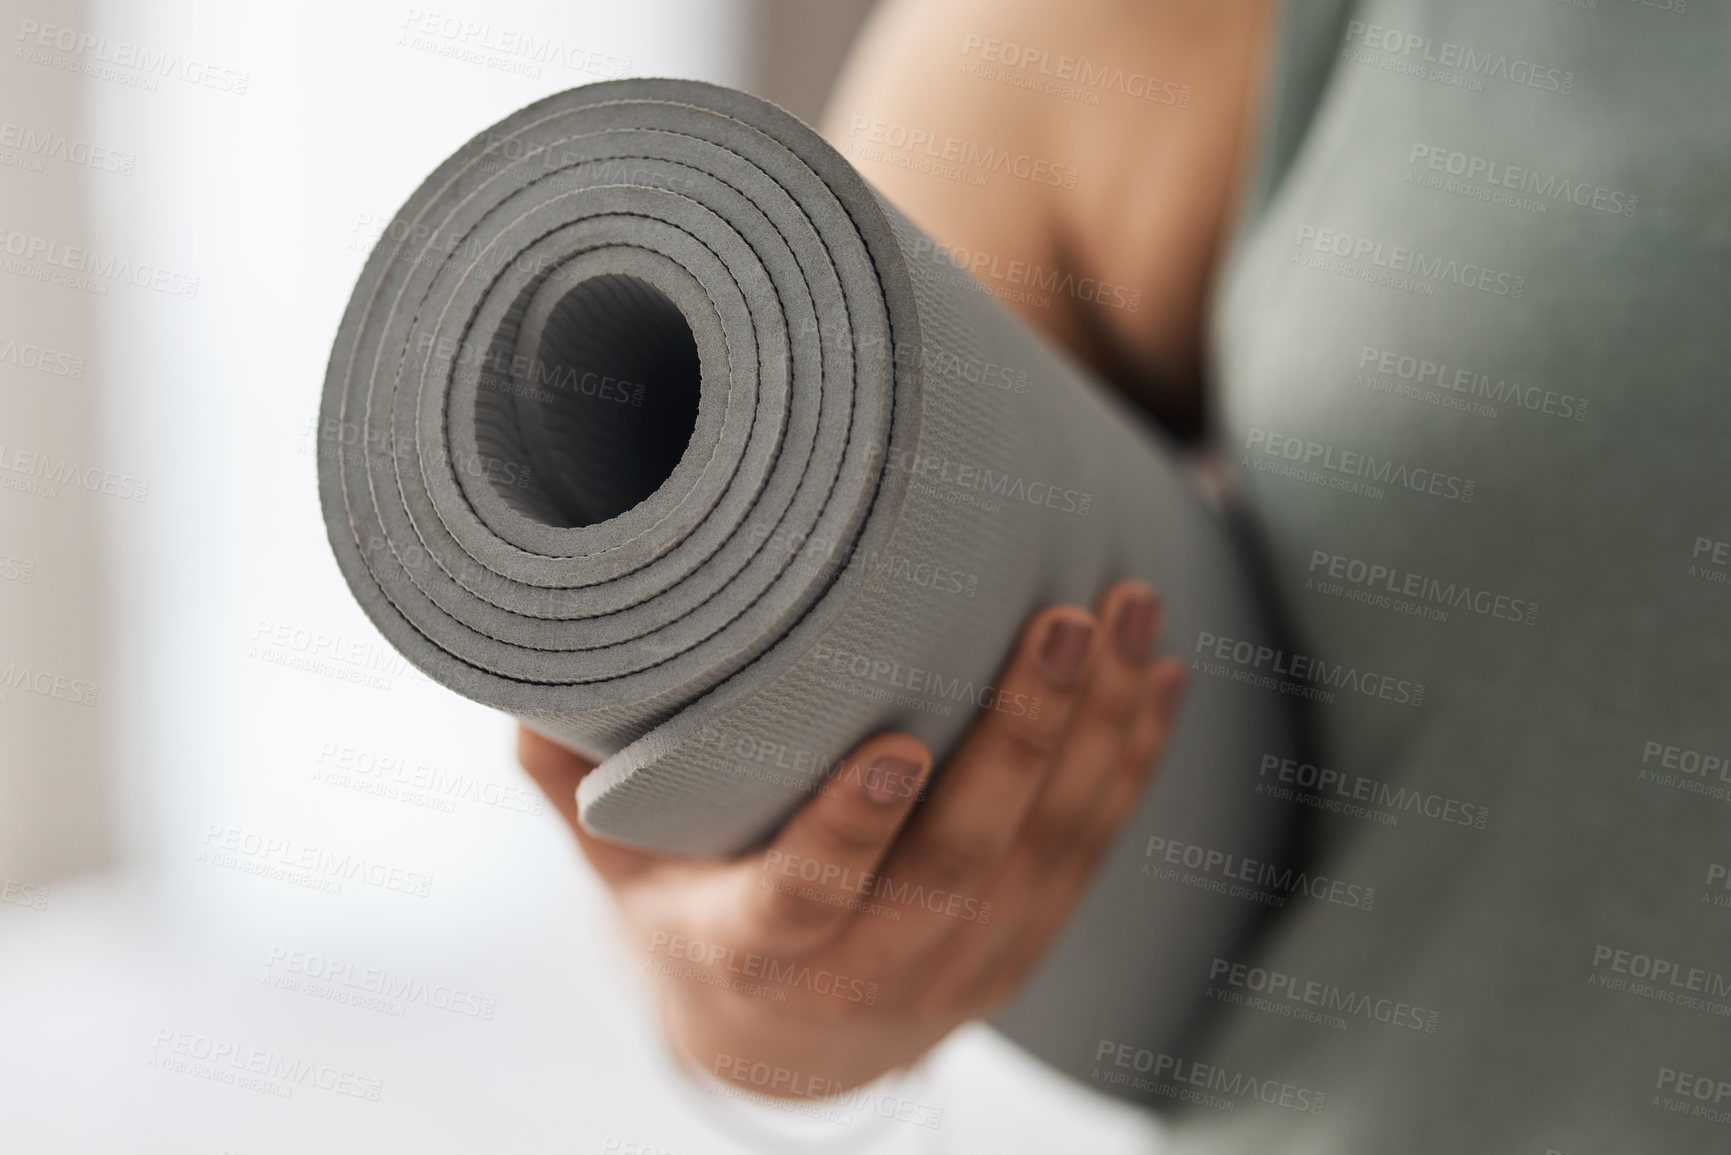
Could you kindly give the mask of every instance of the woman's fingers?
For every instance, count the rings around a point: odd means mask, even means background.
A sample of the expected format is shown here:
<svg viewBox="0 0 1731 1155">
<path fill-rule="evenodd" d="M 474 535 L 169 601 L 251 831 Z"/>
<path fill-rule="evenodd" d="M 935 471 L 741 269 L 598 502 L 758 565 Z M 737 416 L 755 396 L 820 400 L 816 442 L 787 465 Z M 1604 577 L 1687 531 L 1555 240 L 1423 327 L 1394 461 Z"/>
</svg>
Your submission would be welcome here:
<svg viewBox="0 0 1731 1155">
<path fill-rule="evenodd" d="M 953 909 L 976 899 L 1010 845 L 1053 766 L 1100 649 L 1096 618 L 1081 607 L 1059 606 L 1038 613 L 1026 629 L 983 714 L 945 767 L 927 799 L 883 864 L 879 886 L 902 913 L 897 919 L 860 919 L 849 925 L 839 945 L 845 949 L 857 946 L 869 960 L 884 966 L 913 959 L 953 924 Z"/>
<path fill-rule="evenodd" d="M 1016 854 L 1035 875 L 1057 867 L 1071 851 L 1080 830 L 1124 752 L 1129 731 L 1143 702 L 1139 699 L 1161 622 L 1161 606 L 1151 585 L 1134 580 L 1113 586 L 1102 598 L 1099 612 L 1108 640 L 1092 672 L 1053 772 L 1031 809 L 1016 839 Z"/>
<path fill-rule="evenodd" d="M 932 759 L 921 741 L 903 733 L 877 736 L 857 749 L 831 774 L 824 790 L 799 810 L 766 850 L 741 863 L 741 881 L 747 888 L 743 933 L 752 941 L 775 952 L 798 952 L 813 949 L 832 936 L 869 899 L 877 868 L 921 792 Z"/>
<path fill-rule="evenodd" d="M 1187 675 L 1181 660 L 1165 657 L 1147 670 L 1138 687 L 1138 702 L 1125 733 L 1125 742 L 1092 807 L 1061 854 L 1054 858 L 1038 851 L 1022 861 L 1045 860 L 1047 867 L 1024 872 L 1006 868 L 1004 885 L 1016 887 L 1024 898 L 994 930 L 1000 939 L 985 956 L 973 987 L 979 998 L 980 1013 L 989 1013 L 1018 991 L 1068 920 L 1106 854 L 1115 845 L 1126 821 L 1137 812 L 1143 794 L 1160 763 L 1178 717 Z"/>
<path fill-rule="evenodd" d="M 955 969 L 945 968 L 953 980 L 967 986 L 1009 944 L 1035 894 L 1079 852 L 1085 829 L 1127 751 L 1135 722 L 1147 710 L 1146 685 L 1154 641 L 1161 625 L 1161 608 L 1153 588 L 1142 581 L 1126 581 L 1113 586 L 1100 598 L 1099 613 L 1105 643 L 1090 675 L 1054 766 L 982 897 L 992 910 L 990 926 L 954 925 L 939 948 Z"/>
<path fill-rule="evenodd" d="M 519 762 L 571 828 L 584 854 L 610 885 L 640 873 L 660 860 L 657 856 L 598 838 L 583 828 L 578 817 L 576 791 L 579 783 L 597 765 L 526 726 L 519 726 L 517 750 Z"/>
<path fill-rule="evenodd" d="M 1177 657 L 1164 657 L 1155 662 L 1148 672 L 1146 693 L 1152 701 L 1152 708 L 1139 713 L 1131 729 L 1122 773 L 1116 774 L 1107 784 L 1100 808 L 1090 820 L 1097 824 L 1120 823 L 1134 813 L 1147 783 L 1159 769 L 1181 713 L 1189 676 L 1184 660 Z"/>
</svg>

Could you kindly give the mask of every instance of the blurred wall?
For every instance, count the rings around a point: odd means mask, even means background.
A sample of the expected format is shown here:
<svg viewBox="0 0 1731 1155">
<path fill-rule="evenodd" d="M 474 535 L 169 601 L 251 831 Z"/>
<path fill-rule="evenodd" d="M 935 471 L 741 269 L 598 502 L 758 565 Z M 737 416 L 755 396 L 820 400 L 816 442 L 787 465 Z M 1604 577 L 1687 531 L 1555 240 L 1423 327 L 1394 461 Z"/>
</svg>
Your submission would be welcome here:
<svg viewBox="0 0 1731 1155">
<path fill-rule="evenodd" d="M 102 492 L 110 474 L 128 474 L 100 440 L 98 413 L 105 373 L 96 351 L 96 312 L 105 286 L 75 272 L 92 240 L 84 186 L 89 182 L 127 183 L 125 153 L 89 136 L 82 125 L 85 80 L 70 72 L 35 66 L 13 54 L 27 51 L 29 22 L 79 25 L 80 4 L 0 0 L 0 26 L 6 30 L 5 65 L 0 68 L 0 495 L 0 892 L 12 883 L 12 899 L 74 871 L 102 865 L 111 859 L 111 801 L 103 754 L 109 715 L 109 675 L 105 666 L 104 519 L 129 516 L 139 503 L 119 496 L 120 480 Z"/>
</svg>

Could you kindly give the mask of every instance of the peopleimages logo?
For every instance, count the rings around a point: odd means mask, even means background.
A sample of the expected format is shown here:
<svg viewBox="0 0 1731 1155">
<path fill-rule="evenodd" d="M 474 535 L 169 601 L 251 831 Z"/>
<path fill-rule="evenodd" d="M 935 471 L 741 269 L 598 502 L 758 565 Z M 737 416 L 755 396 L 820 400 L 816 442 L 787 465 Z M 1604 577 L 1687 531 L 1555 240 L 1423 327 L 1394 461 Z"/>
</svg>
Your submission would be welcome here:
<svg viewBox="0 0 1731 1155">
<path fill-rule="evenodd" d="M 1616 215 L 1634 217 L 1639 198 L 1634 194 L 1521 166 L 1511 165 L 1494 159 L 1415 141 L 1410 148 L 1408 182 L 1412 180 L 1412 169 L 1422 165 L 1423 169 L 1491 187 L 1529 195 L 1542 205 L 1559 201 Z"/>
<path fill-rule="evenodd" d="M 513 70 L 539 77 L 539 65 L 550 65 L 607 79 L 626 77 L 634 68 L 629 59 L 518 28 L 495 25 L 452 14 L 409 7 L 401 22 L 401 45 L 472 63 L 487 63 L 487 55 L 521 66 Z"/>
<path fill-rule="evenodd" d="M 452 771 L 421 761 L 412 762 L 399 754 L 379 753 L 355 746 L 324 742 L 315 760 L 314 781 L 454 813 L 458 800 L 510 812 L 538 815 L 545 812 L 545 801 L 538 789 L 498 782 L 461 771 Z"/>
<path fill-rule="evenodd" d="M 1722 908 L 1731 908 L 1731 868 L 1723 863 L 1708 863 L 1705 886 L 1707 889 L 1701 894 L 1701 902 Z"/>
<path fill-rule="evenodd" d="M 1642 762 L 1646 763 L 1656 758 L 1664 769 L 1680 771 L 1684 774 L 1703 777 L 1716 775 L 1722 781 L 1731 781 L 1731 755 L 1707 753 L 1654 740 L 1647 740 L 1644 744 Z"/>
<path fill-rule="evenodd" d="M 1654 1096 L 1649 1105 L 1665 1112 L 1722 1124 L 1731 1124 L 1731 1081 L 1722 1074 L 1704 1074 L 1686 1069 L 1661 1066 L 1658 1070 Z"/>
<path fill-rule="evenodd" d="M 1499 271 L 1478 263 L 1398 244 L 1307 224 L 1300 226 L 1294 245 L 1300 249 L 1309 246 L 1314 252 L 1356 263 L 1344 269 L 1360 268 L 1360 279 L 1425 290 L 1421 295 L 1432 295 L 1429 282 L 1441 282 L 1512 299 L 1524 298 L 1525 276 Z M 1302 264 L 1299 253 L 1293 259 Z"/>
<path fill-rule="evenodd" d="M 1061 54 L 1054 57 L 1049 51 L 970 33 L 963 41 L 961 55 L 968 58 L 977 52 L 980 61 L 1018 70 L 1053 81 L 1076 85 L 1085 90 L 1117 93 L 1136 99 L 1183 108 L 1190 106 L 1192 95 L 1191 86 L 1160 79 L 1149 74 L 1100 64 L 1081 58 Z"/>
<path fill-rule="evenodd" d="M 86 357 L 54 350 L 38 344 L 20 341 L 11 337 L 0 337 L 0 364 L 14 364 L 20 367 L 53 376 L 82 379 L 86 366 Z"/>
<path fill-rule="evenodd" d="M 208 823 L 200 858 L 215 865 L 280 878 L 286 873 L 298 874 L 315 885 L 310 888 L 339 893 L 343 881 L 351 881 L 383 890 L 428 898 L 433 884 L 432 876 L 360 855 L 261 834 L 232 825 Z M 244 862 L 254 864 L 252 869 L 239 865 Z"/>
<path fill-rule="evenodd" d="M 164 1027 L 157 1030 L 149 1066 L 260 1091 L 288 1099 L 296 1087 L 308 1086 L 335 1094 L 377 1102 L 382 1094 L 383 1081 L 345 1068 L 289 1056 L 269 1048 L 251 1047 L 237 1042 Z"/>
<path fill-rule="evenodd" d="M 1585 421 L 1589 401 L 1575 395 L 1541 388 L 1470 368 L 1365 344 L 1361 347 L 1358 368 L 1427 389 L 1493 403 L 1517 406 L 1522 409 L 1576 422 Z"/>
<path fill-rule="evenodd" d="M 1438 620 L 1447 620 L 1446 609 L 1463 609 L 1486 618 L 1531 626 L 1537 624 L 1539 607 L 1536 602 L 1453 581 L 1447 582 L 1392 566 L 1313 549 L 1305 589 L 1394 609 L 1406 597 L 1424 605 L 1414 607 L 1442 614 Z M 1351 587 L 1343 592 L 1339 587 Z"/>
<path fill-rule="evenodd" d="M 51 893 L 49 888 L 25 883 L 10 879 L 0 878 L 0 902 L 37 910 L 45 909 Z"/>
<path fill-rule="evenodd" d="M 1188 881 L 1172 872 L 1153 865 L 1156 861 L 1227 881 L 1245 883 L 1266 893 L 1259 895 L 1254 892 L 1235 896 L 1255 900 L 1276 899 L 1266 905 L 1282 906 L 1285 898 L 1303 893 L 1314 899 L 1353 909 L 1369 910 L 1373 909 L 1376 892 L 1374 888 L 1265 861 L 1247 858 L 1228 852 L 1170 839 L 1159 835 L 1151 835 L 1147 840 L 1142 874 L 1174 881 Z M 1230 894 L 1231 887 L 1210 886 L 1202 888 Z"/>
<path fill-rule="evenodd" d="M 125 80 L 153 92 L 159 79 L 170 79 L 235 95 L 246 95 L 251 74 L 127 41 L 119 41 L 71 28 L 22 18 L 16 38 L 22 46 L 13 56 L 102 79 Z M 42 49 L 64 54 L 58 61 Z M 125 78 L 115 70 L 136 74 Z"/>
<path fill-rule="evenodd" d="M 416 344 L 417 353 L 430 353 L 438 363 L 480 368 L 479 388 L 510 392 L 517 383 L 532 389 L 551 389 L 554 393 L 540 392 L 535 398 L 544 402 L 577 396 L 640 407 L 644 398 L 644 384 L 627 381 L 587 368 L 551 362 L 524 354 L 510 354 L 475 343 L 464 343 L 450 336 L 438 337 L 423 333 Z"/>
<path fill-rule="evenodd" d="M 1018 717 L 1038 718 L 1042 704 L 1040 698 L 1021 693 L 1008 693 L 988 684 L 982 685 L 964 677 L 952 676 L 886 658 L 820 644 L 810 651 L 810 661 L 821 671 L 863 682 L 877 683 L 941 702 L 966 703 L 979 709 L 992 710 Z"/>
<path fill-rule="evenodd" d="M 198 277 L 147 263 L 137 263 L 112 253 L 104 254 L 92 248 L 75 245 L 65 245 L 56 239 L 21 232 L 0 226 L 0 251 L 11 257 L 35 264 L 43 271 L 56 270 L 89 279 L 68 286 L 103 295 L 108 283 L 124 283 L 188 299 L 197 298 L 200 284 Z M 5 270 L 29 275 L 30 265 Z"/>
<path fill-rule="evenodd" d="M 0 704 L 9 701 L 13 691 L 22 691 L 87 707 L 95 707 L 101 687 L 99 682 L 84 679 L 37 668 L 11 661 L 0 667 Z"/>
<path fill-rule="evenodd" d="M 781 993 L 778 1001 L 785 1001 L 787 988 L 800 988 L 818 995 L 864 1006 L 877 1005 L 880 984 L 821 968 L 815 969 L 803 961 L 779 959 L 773 956 L 656 930 L 652 936 L 648 951 L 651 956 L 665 955 L 667 959 L 691 963 L 704 970 L 722 975 L 735 975 L 777 988 Z M 650 960 L 644 969 L 658 970 L 654 961 Z M 674 973 L 659 968 L 659 973 Z"/>
<path fill-rule="evenodd" d="M 1265 684 L 1273 679 L 1286 678 L 1301 686 L 1326 687 L 1416 707 L 1423 704 L 1425 685 L 1392 675 L 1360 670 L 1353 666 L 1245 640 L 1199 631 L 1193 654 L 1231 665 L 1234 680 L 1255 684 Z M 1202 672 L 1219 675 L 1224 672 L 1207 664 L 1193 660 L 1193 668 L 1201 668 Z"/>
<path fill-rule="evenodd" d="M 1688 576 L 1707 583 L 1720 586 L 1731 585 L 1731 542 L 1703 535 L 1696 535 L 1687 572 Z"/>
<path fill-rule="evenodd" d="M 367 995 L 387 1002 L 387 1013 L 401 1016 L 403 1005 L 413 1003 L 461 1016 L 492 1020 L 496 1015 L 497 998 L 376 967 L 365 967 L 314 952 L 291 950 L 282 946 L 272 946 L 265 968 L 280 988 L 321 997 L 333 1002 L 363 1002 Z"/>
<path fill-rule="evenodd" d="M 27 483 L 14 483 L 16 479 L 0 477 L 0 487 L 19 489 L 52 499 L 58 496 L 62 487 L 75 487 L 124 500 L 143 502 L 148 498 L 149 482 L 96 466 L 85 466 L 68 457 L 55 458 L 48 452 L 26 450 L 0 442 L 0 474 L 21 474 Z"/>
<path fill-rule="evenodd" d="M 856 1111 L 932 1130 L 940 1128 L 943 1108 L 875 1090 L 869 1085 L 849 1089 L 838 1081 L 762 1061 L 726 1054 L 717 1054 L 710 1069 L 717 1081 L 713 1091 L 773 1109 L 848 1126 Z"/>
<path fill-rule="evenodd" d="M 990 922 L 993 904 L 988 900 L 982 903 L 978 898 L 903 880 L 897 881 L 887 876 L 811 857 L 771 849 L 760 866 L 765 874 L 775 873 L 787 878 L 815 885 L 817 896 L 829 891 L 845 892 L 861 898 L 882 900 L 902 908 L 919 907 L 930 912 L 982 924 Z M 901 797 L 908 797 L 913 793 L 910 779 L 902 782 Z M 759 889 L 766 888 L 760 879 Z"/>
<path fill-rule="evenodd" d="M 1013 503 L 1024 503 L 1084 517 L 1088 516 L 1092 505 L 1091 493 L 1037 479 L 1032 480 L 974 462 L 960 461 L 937 455 L 898 448 L 883 449 L 874 443 L 868 454 L 874 461 L 881 456 L 887 468 L 904 472 L 919 480 L 979 494 L 984 499 L 1001 499 Z M 993 511 L 997 509 L 995 502 L 986 507 Z"/>
<path fill-rule="evenodd" d="M 1412 813 L 1441 823 L 1485 830 L 1490 808 L 1406 786 L 1396 787 L 1384 781 L 1270 753 L 1261 756 L 1256 794 L 1287 800 L 1317 800 L 1323 809 L 1342 810 L 1354 817 L 1372 817 L 1386 825 L 1397 825 L 1400 813 Z"/>
<path fill-rule="evenodd" d="M 1143 291 L 1089 277 L 1078 278 L 1074 272 L 1046 268 L 1039 264 L 1018 259 L 1005 260 L 996 254 L 972 250 L 962 246 L 944 246 L 922 236 L 913 243 L 912 254 L 917 259 L 929 259 L 967 273 L 984 283 L 985 279 L 1042 294 L 1069 296 L 1077 300 L 1133 312 L 1139 310 Z"/>
<path fill-rule="evenodd" d="M 1573 72 L 1461 43 L 1357 20 L 1350 20 L 1345 37 L 1346 44 L 1395 57 L 1414 67 L 1429 65 L 1440 71 L 1443 76 L 1426 76 L 1427 79 L 1439 79 L 1451 72 L 1476 81 L 1495 80 L 1563 95 L 1573 94 L 1575 76 Z"/>
<path fill-rule="evenodd" d="M 1299 437 L 1252 427 L 1246 434 L 1245 450 L 1289 462 L 1303 473 L 1305 480 L 1323 479 L 1328 487 L 1356 492 L 1364 488 L 1380 499 L 1382 486 L 1400 488 L 1464 503 L 1472 502 L 1476 486 L 1474 480 L 1424 467 L 1416 467 L 1361 451 L 1343 448 Z M 1242 463 L 1260 469 L 1247 454 Z"/>
<path fill-rule="evenodd" d="M 1216 957 L 1211 963 L 1209 997 L 1307 1021 L 1316 1021 L 1333 1029 L 1346 1029 L 1346 1017 L 1359 1018 L 1418 1032 L 1434 1034 L 1438 1030 L 1439 1013 L 1399 1000 L 1342 989 L 1335 985 Z"/>
<path fill-rule="evenodd" d="M 1240 1100 L 1249 1099 L 1303 1113 L 1322 1114 L 1326 1097 L 1322 1092 L 1240 1072 L 1125 1043 L 1102 1039 L 1097 1045 L 1093 1075 L 1096 1080 L 1226 1110 L 1234 1110 Z M 1149 1076 L 1135 1079 L 1130 1071 Z"/>
<path fill-rule="evenodd" d="M 70 165 L 129 176 L 137 160 L 135 155 L 58 132 L 41 129 L 7 120 L 0 122 L 0 149 L 10 150 L 37 161 L 44 159 L 57 160 Z"/>
<path fill-rule="evenodd" d="M 851 121 L 849 135 L 857 140 L 863 133 L 864 143 L 884 146 L 899 152 L 916 153 L 928 159 L 956 164 L 980 171 L 1070 189 L 1077 186 L 1078 171 L 1075 166 L 950 136 L 941 136 L 932 130 L 857 115 Z"/>
<path fill-rule="evenodd" d="M 1675 1001 L 1679 994 L 1703 996 L 1716 999 L 1731 997 L 1731 974 L 1601 943 L 1595 945 L 1591 965 L 1596 972 L 1601 969 L 1648 983 L 1668 997 L 1661 1001 Z"/>
</svg>

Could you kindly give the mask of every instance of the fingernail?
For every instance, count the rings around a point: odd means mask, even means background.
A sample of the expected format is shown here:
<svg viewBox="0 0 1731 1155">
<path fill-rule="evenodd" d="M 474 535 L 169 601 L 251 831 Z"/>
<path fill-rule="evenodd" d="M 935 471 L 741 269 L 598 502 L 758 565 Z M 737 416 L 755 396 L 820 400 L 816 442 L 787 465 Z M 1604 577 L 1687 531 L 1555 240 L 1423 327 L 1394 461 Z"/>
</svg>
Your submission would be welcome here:
<svg viewBox="0 0 1731 1155">
<path fill-rule="evenodd" d="M 1157 604 L 1151 594 L 1138 592 L 1125 598 L 1119 606 L 1114 627 L 1114 643 L 1119 655 L 1128 662 L 1141 662 L 1147 658 L 1152 648 Z"/>
<path fill-rule="evenodd" d="M 1042 671 L 1047 680 L 1060 687 L 1068 686 L 1075 681 L 1087 656 L 1094 630 L 1091 624 L 1062 618 L 1053 622 L 1048 628 L 1040 653 Z"/>
<path fill-rule="evenodd" d="M 884 756 L 875 760 L 865 776 L 866 794 L 875 802 L 881 805 L 895 804 L 913 795 L 921 765 L 919 762 L 900 757 Z"/>
</svg>

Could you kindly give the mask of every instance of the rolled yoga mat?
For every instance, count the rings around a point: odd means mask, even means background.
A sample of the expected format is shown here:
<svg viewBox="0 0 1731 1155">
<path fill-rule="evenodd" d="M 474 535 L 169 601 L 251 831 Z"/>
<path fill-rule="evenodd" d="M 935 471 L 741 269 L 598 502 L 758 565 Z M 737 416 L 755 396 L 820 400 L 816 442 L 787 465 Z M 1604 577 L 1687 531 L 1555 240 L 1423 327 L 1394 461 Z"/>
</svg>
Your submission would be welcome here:
<svg viewBox="0 0 1731 1155">
<path fill-rule="evenodd" d="M 318 467 L 330 543 L 358 601 L 391 643 L 431 678 L 603 762 L 578 792 L 583 823 L 601 835 L 668 852 L 731 855 L 767 837 L 868 734 L 892 728 L 914 732 L 942 759 L 982 710 L 1027 711 L 1039 703 L 997 693 L 992 682 L 1031 612 L 1061 600 L 1088 604 L 1110 580 L 1140 575 L 1159 587 L 1168 607 L 1165 642 L 1187 653 L 1207 638 L 1269 638 L 1230 534 L 1197 496 L 1169 449 L 1129 410 L 1019 322 L 961 268 L 974 258 L 934 246 L 807 125 L 761 99 L 703 83 L 656 79 L 607 82 L 560 93 L 521 110 L 464 144 L 409 198 L 366 262 L 335 342 L 322 399 Z M 1045 971 L 1005 1022 L 1060 1066 L 1085 1068 L 1100 1038 L 1167 1036 L 1187 1019 L 1211 956 L 1243 932 L 1260 906 L 1139 877 L 1149 835 L 1264 856 L 1284 846 L 1286 822 L 1250 798 L 1261 758 L 1291 751 L 1290 721 L 1279 694 L 1197 674 L 1167 766 Z M 1034 268 L 1021 274 L 1027 291 L 1089 296 L 1094 290 Z"/>
</svg>

